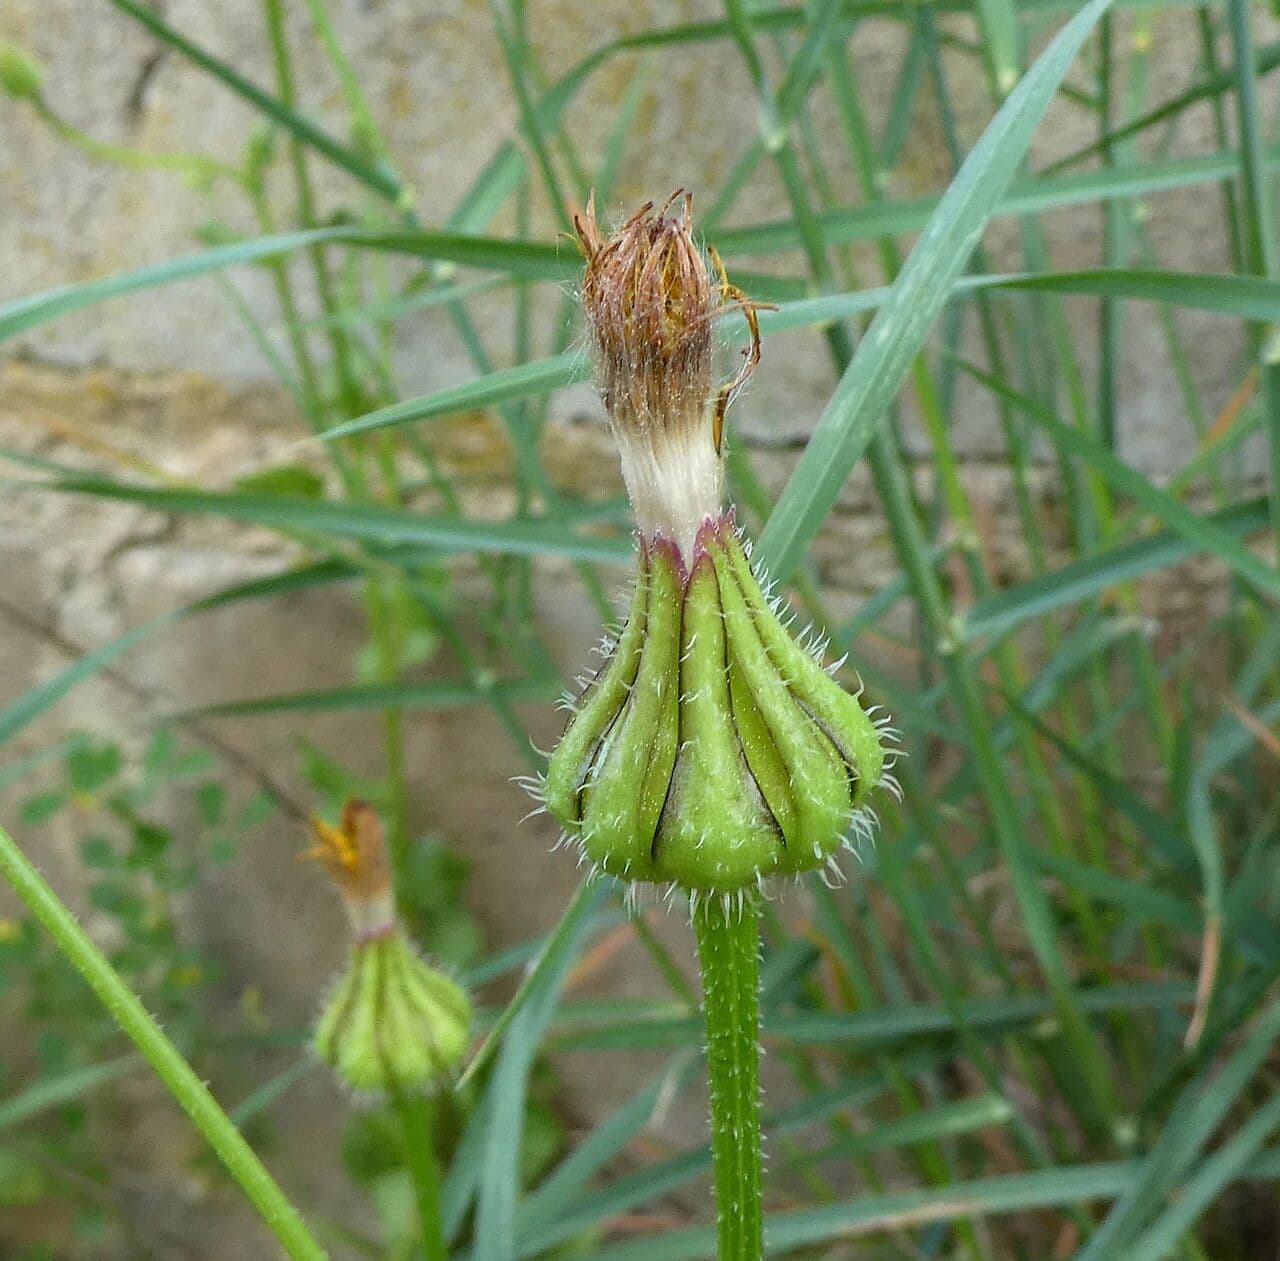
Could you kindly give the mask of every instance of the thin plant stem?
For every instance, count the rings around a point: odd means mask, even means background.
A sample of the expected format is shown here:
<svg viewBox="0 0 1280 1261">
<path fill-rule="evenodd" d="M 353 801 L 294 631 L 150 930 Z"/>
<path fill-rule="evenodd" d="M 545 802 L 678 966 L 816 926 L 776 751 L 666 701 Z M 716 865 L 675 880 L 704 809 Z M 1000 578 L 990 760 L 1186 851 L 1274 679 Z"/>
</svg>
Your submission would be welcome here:
<svg viewBox="0 0 1280 1261">
<path fill-rule="evenodd" d="M 102 141 L 78 128 L 53 110 L 42 97 L 36 97 L 32 103 L 36 112 L 60 137 L 91 157 L 137 171 L 153 170 L 177 172 L 197 181 L 229 180 L 237 184 L 243 182 L 243 172 L 238 168 L 200 155 L 183 152 L 152 152 Z"/>
<path fill-rule="evenodd" d="M 197 1074 L 113 968 L 76 919 L 21 851 L 16 842 L 0 827 L 0 872 L 31 912 L 38 919 L 127 1036 L 133 1042 L 254 1205 L 262 1219 L 293 1261 L 323 1261 L 328 1255 L 311 1234 L 304 1221 Z"/>
<path fill-rule="evenodd" d="M 406 1148 L 406 1159 L 412 1182 L 419 1223 L 422 1251 L 425 1261 L 445 1261 L 447 1255 L 441 1207 L 441 1173 L 435 1146 L 434 1105 L 429 1095 L 398 1093 L 391 1100 L 402 1125 Z"/>
<path fill-rule="evenodd" d="M 692 912 L 702 978 L 713 1160 L 719 1241 L 719 1261 L 760 1261 L 763 1251 L 761 1104 L 759 1073 L 759 961 L 760 899 L 753 888 L 739 899 L 709 895 L 700 900 Z"/>
<path fill-rule="evenodd" d="M 263 0 L 278 89 L 281 101 L 291 109 L 297 104 L 292 62 L 284 27 L 283 0 Z M 314 227 L 317 221 L 314 195 L 307 163 L 307 149 L 295 135 L 290 135 L 287 148 L 293 173 L 299 221 L 305 227 Z M 333 354 L 336 373 L 342 389 L 344 404 L 355 404 L 356 386 L 350 360 L 350 349 L 345 330 L 335 325 L 326 329 Z M 318 298 L 325 313 L 329 314 L 338 309 L 324 247 L 317 245 L 307 249 L 313 268 Z"/>
</svg>

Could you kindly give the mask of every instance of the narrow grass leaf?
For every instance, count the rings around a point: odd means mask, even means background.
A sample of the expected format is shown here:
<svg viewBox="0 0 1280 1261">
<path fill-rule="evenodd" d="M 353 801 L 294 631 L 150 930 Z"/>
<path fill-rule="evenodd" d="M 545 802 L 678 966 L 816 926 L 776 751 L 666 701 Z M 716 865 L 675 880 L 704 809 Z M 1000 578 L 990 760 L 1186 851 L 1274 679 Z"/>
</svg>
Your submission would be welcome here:
<svg viewBox="0 0 1280 1261">
<path fill-rule="evenodd" d="M 0 341 L 13 337 L 42 323 L 113 297 L 219 271 L 229 267 L 281 256 L 313 244 L 345 240 L 354 235 L 349 228 L 330 228 L 261 237 L 170 260 L 95 280 L 59 287 L 0 305 Z"/>
<path fill-rule="evenodd" d="M 1085 38 L 1110 1 L 1092 0 L 1057 35 L 998 112 L 938 204 L 893 287 L 893 293 L 870 324 L 768 522 L 760 539 L 761 557 L 774 579 L 787 580 L 834 502 L 842 484 L 867 447 L 880 418 L 898 390 L 951 288 L 978 242 L 984 226 L 1025 155 L 1033 133 Z"/>
<path fill-rule="evenodd" d="M 522 1235 L 534 1232 L 561 1213 L 567 1203 L 653 1120 L 660 1103 L 671 1100 L 680 1089 L 694 1061 L 692 1053 L 680 1057 L 593 1130 L 542 1182 L 521 1207 L 520 1223 Z"/>
<path fill-rule="evenodd" d="M 104 1063 L 75 1069 L 39 1080 L 8 1099 L 0 1102 L 0 1130 L 19 1124 L 48 1110 L 76 1100 L 105 1084 L 137 1072 L 144 1063 L 139 1055 L 127 1055 Z"/>
<path fill-rule="evenodd" d="M 595 912 L 610 887 L 605 881 L 584 882 L 584 892 L 570 907 L 581 904 L 581 913 L 565 915 L 565 931 L 555 934 L 531 974 L 532 982 L 523 988 L 524 1002 L 510 1004 L 515 1016 L 505 1025 L 498 1059 L 486 1093 L 489 1097 L 489 1128 L 477 1198 L 473 1261 L 516 1261 L 521 1141 L 527 1101 L 528 1078 L 544 1032 L 553 1017 L 563 986 Z"/>
<path fill-rule="evenodd" d="M 196 45 L 163 20 L 160 15 L 138 0 L 108 0 L 112 4 L 147 28 L 161 41 L 248 102 L 256 109 L 331 162 L 386 198 L 396 202 L 406 192 L 397 177 L 383 166 L 367 163 L 355 151 L 334 138 L 312 121 L 248 80 L 229 64 Z"/>
<path fill-rule="evenodd" d="M 385 407 L 330 429 L 317 436 L 324 441 L 331 441 L 411 422 L 486 407 L 495 403 L 545 393 L 585 376 L 587 364 L 586 355 L 575 351 L 489 373 L 473 381 Z"/>
<path fill-rule="evenodd" d="M 1054 177 L 1028 177 L 1012 182 L 1006 195 L 996 203 L 989 216 L 994 219 L 1039 214 L 1046 211 L 1113 200 L 1130 200 L 1162 192 L 1228 179 L 1238 172 L 1238 158 L 1232 150 L 1224 150 L 1189 158 L 1171 158 Z M 826 244 L 831 245 L 921 231 L 940 204 L 938 196 L 879 201 L 867 206 L 826 211 L 818 217 Z M 801 247 L 800 233 L 792 220 L 784 219 L 715 232 L 713 242 L 724 257 L 784 253 Z M 1280 147 L 1273 147 L 1265 154 L 1268 170 L 1280 165 Z"/>
<path fill-rule="evenodd" d="M 441 514 L 425 514 L 374 505 L 246 494 L 153 488 L 88 477 L 29 484 L 51 492 L 81 494 L 144 504 L 158 511 L 199 515 L 215 515 L 277 529 L 351 538 L 385 546 L 414 545 L 450 553 L 474 551 L 514 555 L 554 555 L 589 561 L 616 562 L 628 559 L 633 551 L 629 540 L 576 534 L 554 520 L 529 518 L 488 522 Z"/>
<path fill-rule="evenodd" d="M 11 738 L 45 712 L 77 685 L 85 681 L 155 633 L 201 613 L 215 610 L 243 600 L 265 598 L 308 587 L 346 579 L 358 571 L 340 562 L 327 561 L 289 571 L 283 574 L 239 584 L 162 615 L 134 628 L 79 658 L 38 686 L 31 689 L 0 711 L 0 745 Z"/>
<path fill-rule="evenodd" d="M 562 680 L 543 678 L 497 679 L 487 683 L 440 681 L 359 685 L 264 696 L 214 703 L 174 712 L 169 720 L 186 720 L 198 718 L 375 709 L 384 710 L 436 710 L 453 709 L 489 702 L 495 698 L 508 702 L 554 699 L 562 689 Z"/>
<path fill-rule="evenodd" d="M 1196 553 L 1200 549 L 1181 535 L 1170 530 L 1160 530 L 1144 538 L 1087 555 L 1052 572 L 975 602 L 963 619 L 963 634 L 969 640 L 989 635 L 1001 635 L 1029 619 L 1076 602 L 1092 598 L 1121 583 L 1177 563 Z M 1204 520 L 1236 537 L 1246 537 L 1267 527 L 1267 500 L 1258 497 L 1206 515 Z"/>
<path fill-rule="evenodd" d="M 1196 1221 L 1240 1175 L 1271 1135 L 1280 1125 L 1280 1094 L 1265 1103 L 1242 1123 L 1238 1131 L 1201 1165 L 1200 1169 L 1180 1189 L 1176 1200 L 1158 1217 L 1149 1230 L 1138 1239 L 1127 1252 L 1128 1261 L 1161 1261 L 1175 1251 L 1179 1243 Z"/>
<path fill-rule="evenodd" d="M 1262 594 L 1273 600 L 1280 598 L 1280 573 L 1242 545 L 1235 536 L 1218 526 L 1210 517 L 1200 516 L 1160 489 L 1154 482 L 1113 455 L 1100 441 L 1085 431 L 1068 426 L 1044 406 L 976 366 L 960 360 L 960 367 L 1000 398 L 1012 404 L 1049 435 L 1057 445 L 1079 458 L 1118 490 L 1126 494 L 1197 549 L 1215 556 Z"/>
<path fill-rule="evenodd" d="M 1280 1033 L 1280 1002 L 1272 1003 L 1219 1073 L 1207 1068 L 1185 1087 L 1166 1117 L 1165 1125 L 1150 1152 L 1142 1159 L 1123 1193 L 1103 1223 L 1076 1257 L 1076 1261 L 1096 1261 L 1128 1254 L 1128 1248 L 1137 1233 L 1147 1224 L 1161 1200 L 1178 1184 L 1270 1053 Z"/>
</svg>

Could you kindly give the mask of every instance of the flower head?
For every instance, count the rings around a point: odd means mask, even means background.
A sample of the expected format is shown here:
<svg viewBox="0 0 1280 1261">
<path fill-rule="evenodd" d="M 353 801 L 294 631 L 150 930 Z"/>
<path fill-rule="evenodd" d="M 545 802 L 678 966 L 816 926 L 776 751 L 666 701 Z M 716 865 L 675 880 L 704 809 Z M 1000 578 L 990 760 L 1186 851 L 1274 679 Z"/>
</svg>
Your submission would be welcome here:
<svg viewBox="0 0 1280 1261">
<path fill-rule="evenodd" d="M 355 1089 L 397 1091 L 435 1086 L 455 1072 L 465 1055 L 470 1039 L 471 1003 L 462 987 L 420 958 L 396 918 L 382 824 L 374 808 L 363 802 L 347 802 L 337 828 L 319 819 L 312 821 L 317 843 L 306 855 L 320 860 L 342 895 L 355 935 L 345 970 L 328 998 L 315 1030 L 314 1045 L 319 1055 Z"/>
<path fill-rule="evenodd" d="M 720 441 L 724 409 L 745 376 L 715 390 L 710 375 L 710 319 L 719 311 L 705 265 L 692 240 L 688 197 L 672 216 L 677 194 L 655 213 L 648 204 L 608 240 L 601 237 L 591 208 L 578 226 L 588 260 L 584 296 L 600 361 L 601 382 L 639 526 L 639 572 L 629 615 L 604 664 L 573 705 L 573 716 L 549 762 L 543 790 L 546 805 L 592 864 L 621 878 L 671 884 L 695 895 L 735 894 L 773 873 L 794 874 L 826 866 L 847 840 L 870 831 L 869 795 L 879 783 L 896 787 L 887 772 L 885 742 L 893 735 L 823 668 L 820 652 L 798 644 L 763 591 L 732 513 L 721 508 Z M 720 271 L 719 295 L 750 315 L 753 308 Z M 759 355 L 755 336 L 742 373 L 749 373 Z"/>
<path fill-rule="evenodd" d="M 729 283 L 714 255 L 719 280 L 714 284 L 706 261 L 692 234 L 692 196 L 678 190 L 659 208 L 648 202 L 608 238 L 601 233 L 592 199 L 574 222 L 586 263 L 582 294 L 598 366 L 601 392 L 620 450 L 624 476 L 643 535 L 668 537 L 687 555 L 703 520 L 720 512 L 723 494 L 722 441 L 725 410 L 754 368 L 759 354 L 754 305 Z M 723 386 L 714 385 L 712 322 L 720 313 L 741 309 L 751 326 L 752 340 L 740 375 Z"/>
</svg>

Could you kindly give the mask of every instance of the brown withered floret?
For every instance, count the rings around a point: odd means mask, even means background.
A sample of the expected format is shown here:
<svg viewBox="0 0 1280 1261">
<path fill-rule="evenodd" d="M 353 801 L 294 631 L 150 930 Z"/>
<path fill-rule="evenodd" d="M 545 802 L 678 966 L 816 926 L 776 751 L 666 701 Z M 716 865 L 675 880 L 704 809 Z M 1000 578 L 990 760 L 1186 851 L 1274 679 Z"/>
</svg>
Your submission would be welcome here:
<svg viewBox="0 0 1280 1261">
<path fill-rule="evenodd" d="M 389 893 L 391 886 L 391 874 L 387 856 L 383 825 L 375 809 L 367 802 L 352 800 L 345 804 L 339 826 L 334 827 L 318 817 L 311 820 L 316 843 L 304 856 L 319 860 L 346 899 L 357 902 L 372 902 Z"/>
<path fill-rule="evenodd" d="M 602 399 L 614 422 L 653 434 L 711 417 L 715 449 L 719 451 L 725 410 L 759 361 L 759 335 L 755 312 L 760 308 L 729 282 L 717 255 L 711 255 L 719 277 L 714 284 L 692 231 L 692 195 L 678 189 L 658 209 L 649 201 L 607 239 L 599 228 L 592 193 L 585 212 L 573 218 L 586 263 L 582 294 L 600 366 Z M 734 308 L 744 312 L 752 337 L 738 376 L 713 394 L 712 378 L 712 318 Z"/>
</svg>

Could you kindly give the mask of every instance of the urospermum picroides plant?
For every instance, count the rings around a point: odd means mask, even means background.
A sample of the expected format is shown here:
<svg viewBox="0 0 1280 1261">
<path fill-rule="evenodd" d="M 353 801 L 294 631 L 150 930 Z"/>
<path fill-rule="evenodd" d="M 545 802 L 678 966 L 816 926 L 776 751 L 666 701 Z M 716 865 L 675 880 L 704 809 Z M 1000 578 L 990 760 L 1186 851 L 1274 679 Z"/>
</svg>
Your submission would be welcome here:
<svg viewBox="0 0 1280 1261">
<path fill-rule="evenodd" d="M 688 894 L 703 978 L 721 1257 L 740 1261 L 762 1255 L 758 1017 L 759 899 L 765 877 L 825 870 L 851 838 L 870 836 L 874 816 L 867 798 L 879 784 L 897 788 L 887 772 L 885 742 L 893 733 L 839 685 L 815 648 L 796 642 L 749 560 L 749 547 L 724 500 L 724 415 L 760 359 L 757 306 L 731 285 L 716 254 L 710 255 L 717 281 L 693 236 L 691 196 L 677 191 L 659 209 L 647 203 L 608 238 L 601 233 L 592 201 L 575 223 L 586 262 L 583 294 L 601 389 L 637 522 L 638 570 L 629 615 L 578 699 L 541 785 L 545 804 L 592 866 L 625 881 L 650 883 Z M 722 386 L 714 381 L 713 322 L 732 310 L 745 316 L 751 337 L 740 373 Z"/>
</svg>

